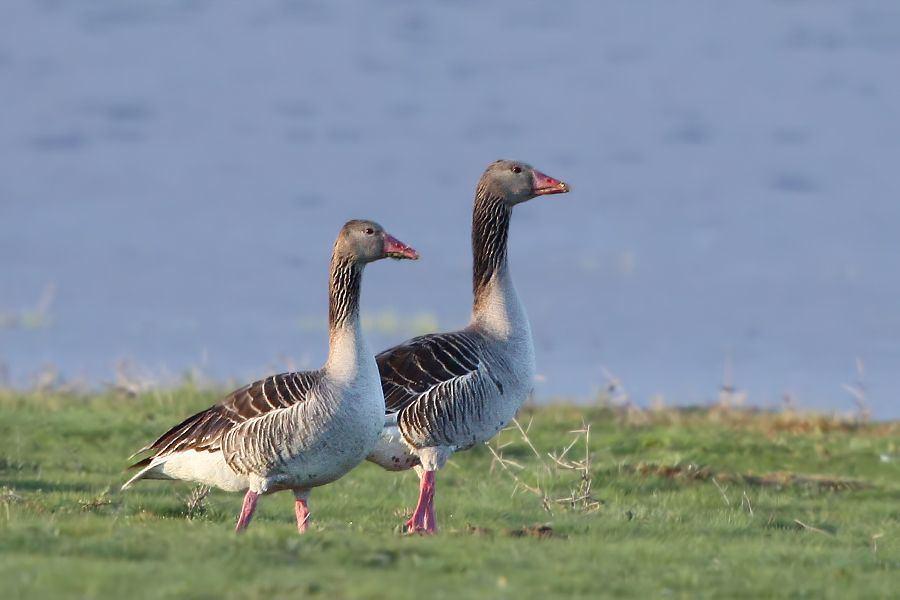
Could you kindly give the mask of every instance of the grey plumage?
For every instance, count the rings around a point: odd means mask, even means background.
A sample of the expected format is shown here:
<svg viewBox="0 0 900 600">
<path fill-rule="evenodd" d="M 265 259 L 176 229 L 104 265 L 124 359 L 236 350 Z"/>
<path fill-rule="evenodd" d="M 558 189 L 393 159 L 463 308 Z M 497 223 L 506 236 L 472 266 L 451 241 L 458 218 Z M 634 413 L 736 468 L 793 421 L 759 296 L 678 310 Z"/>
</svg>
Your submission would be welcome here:
<svg viewBox="0 0 900 600">
<path fill-rule="evenodd" d="M 298 529 L 302 532 L 308 527 L 308 498 L 310 489 L 338 479 L 366 457 L 376 442 L 383 422 L 384 403 L 376 365 L 366 343 L 359 320 L 359 295 L 363 265 L 386 257 L 417 259 L 417 253 L 370 221 L 348 221 L 336 239 L 329 272 L 329 356 L 322 370 L 276 374 L 238 389 L 213 406 L 182 421 L 138 453 L 149 452 L 148 456 L 133 466 L 141 470 L 123 485 L 123 490 L 141 479 L 175 479 L 195 481 L 230 491 L 247 491 L 236 530 L 243 530 L 250 521 L 259 495 L 290 489 L 294 492 Z"/>
<path fill-rule="evenodd" d="M 488 167 L 477 185 L 472 217 L 473 284 L 472 321 L 461 331 L 421 336 L 387 350 L 376 356 L 386 407 L 386 421 L 378 443 L 367 459 L 389 470 L 417 469 L 421 476 L 419 501 L 406 527 L 412 531 L 435 532 L 434 495 L 435 471 L 441 468 L 452 454 L 490 439 L 512 419 L 532 388 L 535 371 L 534 354 L 530 325 L 511 278 L 507 262 L 507 240 L 512 210 L 515 205 L 538 195 L 567 192 L 569 186 L 516 161 L 497 161 Z"/>
</svg>

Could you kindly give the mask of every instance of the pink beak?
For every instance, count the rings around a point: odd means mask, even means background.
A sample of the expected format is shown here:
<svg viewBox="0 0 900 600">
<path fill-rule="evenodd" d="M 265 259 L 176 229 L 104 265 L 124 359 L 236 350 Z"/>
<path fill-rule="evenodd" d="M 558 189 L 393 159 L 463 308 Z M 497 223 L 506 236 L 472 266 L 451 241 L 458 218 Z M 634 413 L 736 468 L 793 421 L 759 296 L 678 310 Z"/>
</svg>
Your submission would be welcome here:
<svg viewBox="0 0 900 600">
<path fill-rule="evenodd" d="M 570 191 L 569 186 L 565 183 L 533 169 L 533 193 L 536 195 L 545 195 L 562 193 L 566 193 Z"/>
<path fill-rule="evenodd" d="M 416 250 L 400 241 L 389 234 L 385 232 L 384 235 L 384 252 L 387 257 L 398 259 L 406 259 L 417 260 L 419 256 Z"/>
</svg>

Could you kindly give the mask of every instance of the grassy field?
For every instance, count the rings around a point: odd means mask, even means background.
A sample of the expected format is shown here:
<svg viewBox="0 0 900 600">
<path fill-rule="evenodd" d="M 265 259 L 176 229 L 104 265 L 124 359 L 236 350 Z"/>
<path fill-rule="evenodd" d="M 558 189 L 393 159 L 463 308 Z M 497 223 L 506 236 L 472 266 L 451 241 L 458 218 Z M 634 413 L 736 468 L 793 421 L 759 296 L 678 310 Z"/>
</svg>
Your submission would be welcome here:
<svg viewBox="0 0 900 600">
<path fill-rule="evenodd" d="M 860 424 L 833 418 L 720 409 L 646 411 L 557 406 L 525 410 L 518 421 L 529 431 L 507 430 L 491 445 L 458 455 L 438 476 L 437 503 L 441 533 L 434 538 L 402 536 L 398 526 L 414 505 L 417 485 L 414 473 L 390 474 L 366 463 L 336 484 L 314 491 L 310 501 L 314 522 L 307 536 L 295 533 L 290 493 L 266 497 L 245 536 L 231 533 L 241 497 L 214 491 L 204 498 L 187 484 L 149 481 L 121 494 L 127 455 L 177 420 L 216 400 L 212 393 L 185 389 L 133 397 L 0 393 L 0 595 L 6 599 L 59 597 L 204 598 L 302 597 L 355 598 L 739 597 L 896 597 L 900 588 L 900 423 Z"/>
</svg>

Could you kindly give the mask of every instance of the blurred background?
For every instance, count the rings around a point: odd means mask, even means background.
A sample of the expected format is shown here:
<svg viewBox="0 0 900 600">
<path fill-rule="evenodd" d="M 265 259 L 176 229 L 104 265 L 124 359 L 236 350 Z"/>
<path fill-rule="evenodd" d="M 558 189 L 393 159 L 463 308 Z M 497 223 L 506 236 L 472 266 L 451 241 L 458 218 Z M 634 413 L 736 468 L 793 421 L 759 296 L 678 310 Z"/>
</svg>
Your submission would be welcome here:
<svg viewBox="0 0 900 600">
<path fill-rule="evenodd" d="M 877 418 L 900 417 L 900 324 L 897 238 L 900 225 L 900 7 L 892 0 L 715 2 L 477 1 L 85 1 L 42 0 L 4 3 L 0 39 L 0 384 L 27 386 L 51 379 L 95 387 L 124 376 L 163 385 L 194 369 L 213 381 L 245 381 L 278 369 L 318 367 L 326 352 L 326 274 L 331 242 L 348 217 L 373 218 L 423 254 L 419 263 L 378 263 L 367 271 L 362 301 L 371 345 L 379 349 L 421 332 L 465 325 L 470 308 L 470 209 L 475 184 L 486 164 L 499 157 L 521 159 L 573 185 L 572 194 L 535 200 L 516 209 L 511 236 L 511 266 L 533 323 L 539 367 L 538 399 L 589 399 L 617 379 L 619 400 L 681 404 L 716 401 L 724 384 L 748 404 L 852 411 L 861 398 Z"/>
</svg>

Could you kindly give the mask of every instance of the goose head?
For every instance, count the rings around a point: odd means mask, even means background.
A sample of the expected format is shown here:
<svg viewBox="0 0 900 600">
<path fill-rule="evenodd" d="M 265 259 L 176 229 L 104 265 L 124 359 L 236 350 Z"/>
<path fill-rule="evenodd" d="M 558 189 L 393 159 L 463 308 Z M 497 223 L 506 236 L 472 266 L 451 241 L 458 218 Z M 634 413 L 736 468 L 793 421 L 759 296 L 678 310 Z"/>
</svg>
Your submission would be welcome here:
<svg viewBox="0 0 900 600">
<path fill-rule="evenodd" d="M 488 166 L 479 183 L 479 189 L 483 189 L 489 194 L 503 199 L 509 207 L 542 195 L 565 193 L 570 189 L 566 183 L 544 174 L 526 163 L 513 160 L 498 160 Z"/>
<path fill-rule="evenodd" d="M 334 256 L 352 260 L 363 264 L 386 258 L 417 260 L 418 256 L 416 250 L 393 237 L 384 230 L 378 223 L 367 220 L 351 220 L 344 225 L 335 243 Z"/>
</svg>

